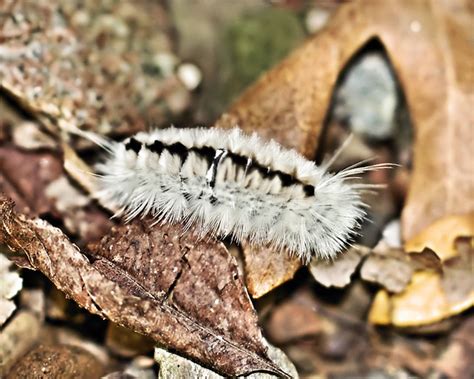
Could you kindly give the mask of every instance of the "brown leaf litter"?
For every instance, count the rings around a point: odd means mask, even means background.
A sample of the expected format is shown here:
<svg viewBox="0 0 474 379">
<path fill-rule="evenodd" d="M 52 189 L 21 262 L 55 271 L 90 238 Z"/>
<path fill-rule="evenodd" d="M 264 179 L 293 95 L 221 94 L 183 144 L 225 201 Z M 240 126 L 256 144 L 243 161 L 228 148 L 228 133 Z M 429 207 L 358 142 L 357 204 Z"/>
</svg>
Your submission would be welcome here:
<svg viewBox="0 0 474 379">
<path fill-rule="evenodd" d="M 193 233 L 184 233 L 179 227 L 167 226 L 150 228 L 150 224 L 137 222 L 116 228 L 93 247 L 89 258 L 82 254 L 60 230 L 39 219 L 29 220 L 22 216 L 14 215 L 12 202 L 3 197 L 0 207 L 2 225 L 2 242 L 17 253 L 24 253 L 28 259 L 30 268 L 40 270 L 63 292 L 89 311 L 138 332 L 149 336 L 156 341 L 226 375 L 240 375 L 256 371 L 266 371 L 286 376 L 268 357 L 266 346 L 257 323 L 257 317 L 239 276 L 237 267 L 224 246 L 214 241 L 197 241 Z"/>
<path fill-rule="evenodd" d="M 389 1 L 381 3 L 356 1 L 343 4 L 327 27 L 249 89 L 218 122 L 218 126 L 235 126 L 273 138 L 313 159 L 320 142 L 322 129 L 336 80 L 349 59 L 373 37 L 384 45 L 405 93 L 416 133 L 415 166 L 403 218 L 405 249 L 376 249 L 366 255 L 350 252 L 334 262 L 313 262 L 311 269 L 316 280 L 327 286 L 346 286 L 359 264 L 361 278 L 381 285 L 368 316 L 371 323 L 410 327 L 436 322 L 471 307 L 474 301 L 472 277 L 472 240 L 459 238 L 474 235 L 472 171 L 468 149 L 472 136 L 468 134 L 472 118 L 472 76 L 466 63 L 472 61 L 468 24 L 472 13 L 466 1 Z M 151 226 L 148 222 L 119 226 L 83 254 L 64 234 L 44 221 L 13 214 L 9 202 L 1 203 L 1 236 L 16 253 L 9 256 L 21 266 L 40 270 L 67 295 L 92 312 L 148 336 L 171 349 L 225 375 L 237 375 L 258 369 L 283 374 L 271 360 L 259 328 L 256 315 L 234 263 L 225 248 L 213 240 L 199 241 L 172 226 Z M 137 62 L 154 60 L 145 51 L 167 50 L 157 33 L 156 38 L 144 38 L 155 26 L 152 15 L 162 18 L 160 4 L 122 2 L 109 19 L 103 17 L 104 7 L 95 14 L 80 13 L 70 1 L 64 9 L 66 23 L 51 31 L 44 23 L 57 20 L 55 10 L 43 0 L 28 8 L 19 0 L 4 14 L 26 14 L 25 20 L 4 23 L 0 29 L 0 57 L 10 54 L 12 61 L 0 62 L 0 87 L 57 134 L 57 126 L 69 123 L 102 132 L 130 133 L 150 121 L 167 120 L 168 111 L 162 107 L 168 95 L 181 92 L 174 77 L 163 78 Z M 273 341 L 290 345 L 291 359 L 321 373 L 347 372 L 360 367 L 407 367 L 421 377 L 430 374 L 433 353 L 408 340 L 388 346 L 370 333 L 373 327 L 364 323 L 370 300 L 368 293 L 357 297 L 352 291 L 362 286 L 359 280 L 346 290 L 357 305 L 325 307 L 305 294 L 276 305 L 266 326 Z M 103 211 L 91 214 L 91 222 L 73 217 L 80 212 L 77 204 L 69 204 L 63 195 L 74 193 L 55 153 L 22 151 L 9 145 L 0 147 L 0 190 L 13 197 L 24 215 L 57 214 L 65 224 L 63 230 L 81 238 L 81 244 L 103 235 L 110 226 Z M 244 245 L 246 280 L 251 295 L 258 298 L 292 277 L 301 264 L 294 258 L 265 249 Z M 7 348 L 17 357 L 24 355 L 38 339 L 39 321 L 28 312 L 19 311 L 0 334 L 0 362 Z M 448 348 L 436 365 L 438 371 L 454 377 L 467 376 L 472 347 L 463 336 L 472 329 L 467 321 L 449 342 Z M 65 144 L 65 163 L 80 168 L 74 178 L 88 189 L 79 173 L 89 170 Z M 15 336 L 31 327 L 31 338 L 15 346 Z M 138 25 L 128 37 L 121 34 L 131 17 Z M 14 143 L 28 149 L 35 146 L 21 142 L 20 129 L 13 131 Z M 8 70 L 20 56 L 28 65 Z M 126 40 L 137 49 L 128 53 L 121 44 Z M 43 46 L 44 55 L 33 55 L 38 44 Z M 76 49 L 64 58 L 61 54 L 68 46 Z M 119 346 L 116 352 L 131 354 Z M 350 365 L 340 363 L 350 356 Z"/>
<path fill-rule="evenodd" d="M 76 187 L 66 175 L 63 169 L 63 163 L 58 152 L 46 150 L 40 150 L 26 151 L 17 147 L 6 144 L 0 147 L 0 192 L 14 200 L 17 210 L 26 215 L 47 217 L 60 219 L 65 229 L 71 235 L 78 236 L 81 243 L 100 238 L 113 224 L 107 215 L 92 202 L 89 196 Z M 65 151 L 64 158 L 70 167 L 71 161 L 70 147 Z"/>
<path fill-rule="evenodd" d="M 353 1 L 341 5 L 323 30 L 318 33 L 276 67 L 266 73 L 240 97 L 218 121 L 217 126 L 228 127 L 237 125 L 249 132 L 257 131 L 263 138 L 273 138 L 289 148 L 294 148 L 309 158 L 315 157 L 334 87 L 341 71 L 356 52 L 373 39 L 380 41 L 386 50 L 404 92 L 416 134 L 414 167 L 407 200 L 403 212 L 402 227 L 404 237 L 409 247 L 411 239 L 436 222 L 449 222 L 451 216 L 461 216 L 462 228 L 444 228 L 449 241 L 454 241 L 458 236 L 474 235 L 474 199 L 471 195 L 474 191 L 474 173 L 469 151 L 473 136 L 470 125 L 474 123 L 471 105 L 474 101 L 474 86 L 469 64 L 474 58 L 469 39 L 472 22 L 472 8 L 467 0 L 449 1 L 390 1 L 380 2 Z M 416 241 L 420 251 L 429 246 L 441 257 L 444 253 L 430 243 L 435 238 L 430 235 Z M 262 286 L 268 290 L 294 275 L 294 265 L 288 264 L 288 272 L 275 275 L 282 279 Z M 261 271 L 260 282 L 273 276 L 261 268 L 246 265 L 253 280 Z M 270 262 L 285 259 L 268 251 L 266 260 L 269 271 L 272 265 L 281 266 Z M 246 248 L 245 254 L 254 254 Z"/>
<path fill-rule="evenodd" d="M 370 249 L 363 246 L 354 246 L 350 248 L 339 257 L 331 261 L 321 261 L 313 260 L 309 267 L 311 273 L 317 281 L 327 287 L 343 287 L 347 285 L 351 282 L 351 277 L 364 257 L 371 252 Z"/>
<path fill-rule="evenodd" d="M 435 323 L 443 319 L 460 313 L 471 307 L 474 302 L 473 262 L 474 254 L 473 239 L 469 238 L 461 239 L 457 241 L 458 256 L 441 263 L 441 270 L 426 269 L 414 272 L 408 285 L 401 292 L 390 295 L 385 289 L 379 291 L 374 299 L 368 320 L 377 324 L 388 324 L 392 323 L 397 326 L 406 327 Z M 412 253 L 415 255 L 420 253 Z"/>
<path fill-rule="evenodd" d="M 366 259 L 361 268 L 360 275 L 364 280 L 380 284 L 392 293 L 399 293 L 403 291 L 411 281 L 413 275 L 416 271 L 427 270 L 438 272 L 442 272 L 442 266 L 439 257 L 431 251 L 427 250 L 416 254 L 407 254 L 401 249 L 390 248 L 379 244 Z"/>
</svg>

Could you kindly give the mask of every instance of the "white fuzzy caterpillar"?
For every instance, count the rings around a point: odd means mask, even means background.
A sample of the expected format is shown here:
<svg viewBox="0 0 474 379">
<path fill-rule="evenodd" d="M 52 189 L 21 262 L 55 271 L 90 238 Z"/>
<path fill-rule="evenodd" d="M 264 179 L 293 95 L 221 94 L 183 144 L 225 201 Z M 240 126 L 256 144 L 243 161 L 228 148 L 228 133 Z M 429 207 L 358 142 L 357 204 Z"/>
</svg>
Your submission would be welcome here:
<svg viewBox="0 0 474 379">
<path fill-rule="evenodd" d="M 284 249 L 300 257 L 306 263 L 313 257 L 324 258 L 333 257 L 342 250 L 357 229 L 365 214 L 359 191 L 367 186 L 349 183 L 348 179 L 365 171 L 381 166 L 360 167 L 355 166 L 335 174 L 329 174 L 325 167 L 318 167 L 293 150 L 286 150 L 274 141 L 264 142 L 255 134 L 246 136 L 237 128 L 231 130 L 209 129 L 179 129 L 173 128 L 139 133 L 121 143 L 109 141 L 103 142 L 110 155 L 104 162 L 98 165 L 100 191 L 96 195 L 104 204 L 112 204 L 119 209 L 118 215 L 125 215 L 127 220 L 140 216 L 150 215 L 161 222 L 181 222 L 188 226 L 197 225 L 204 234 L 209 233 L 223 237 L 229 236 L 238 241 L 245 239 L 256 245 L 269 244 L 278 249 Z"/>
</svg>

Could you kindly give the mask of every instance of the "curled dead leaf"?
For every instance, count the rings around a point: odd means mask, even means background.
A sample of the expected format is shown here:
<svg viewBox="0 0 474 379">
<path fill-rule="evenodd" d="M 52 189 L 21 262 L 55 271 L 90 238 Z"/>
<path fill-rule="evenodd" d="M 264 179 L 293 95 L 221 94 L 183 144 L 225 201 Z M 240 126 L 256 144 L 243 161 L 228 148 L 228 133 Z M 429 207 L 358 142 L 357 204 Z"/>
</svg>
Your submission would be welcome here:
<svg viewBox="0 0 474 379">
<path fill-rule="evenodd" d="M 310 265 L 310 272 L 317 281 L 327 287 L 344 287 L 349 284 L 352 275 L 365 255 L 370 254 L 370 249 L 363 246 L 353 246 L 333 260 L 329 261 L 313 260 Z"/>
</svg>

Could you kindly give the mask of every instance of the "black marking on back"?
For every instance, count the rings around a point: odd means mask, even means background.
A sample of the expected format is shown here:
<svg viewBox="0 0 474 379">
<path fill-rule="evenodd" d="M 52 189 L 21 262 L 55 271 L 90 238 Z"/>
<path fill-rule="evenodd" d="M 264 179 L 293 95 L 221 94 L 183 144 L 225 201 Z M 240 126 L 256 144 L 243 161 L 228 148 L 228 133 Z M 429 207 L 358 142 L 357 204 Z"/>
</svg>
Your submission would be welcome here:
<svg viewBox="0 0 474 379">
<path fill-rule="evenodd" d="M 132 138 L 125 144 L 125 148 L 127 151 L 131 150 L 138 154 L 142 147 L 142 143 L 138 141 L 134 138 Z"/>
<path fill-rule="evenodd" d="M 214 159 L 216 152 L 214 148 L 206 146 L 201 146 L 203 147 L 193 147 L 189 150 L 193 152 L 194 152 L 207 160 L 209 166 L 210 165 Z"/>
<path fill-rule="evenodd" d="M 166 148 L 170 154 L 174 155 L 178 155 L 183 163 L 183 165 L 188 156 L 188 150 L 182 143 L 178 142 L 171 145 L 166 146 Z"/>
<path fill-rule="evenodd" d="M 158 154 L 158 155 L 162 153 L 163 149 L 165 148 L 164 144 L 160 141 L 159 140 L 155 140 L 152 145 L 146 145 L 147 148 L 152 152 Z"/>
<path fill-rule="evenodd" d="M 239 155 L 231 152 L 228 152 L 227 157 L 229 157 L 235 165 L 245 168 L 247 164 L 248 158 L 244 156 Z"/>
<path fill-rule="evenodd" d="M 224 156 L 230 158 L 233 164 L 244 169 L 247 176 L 254 171 L 258 171 L 259 175 L 264 179 L 271 180 L 276 177 L 280 179 L 282 187 L 288 187 L 299 184 L 303 186 L 303 190 L 306 196 L 310 197 L 315 195 L 315 186 L 305 184 L 290 174 L 277 170 L 273 170 L 266 166 L 261 165 L 253 159 L 225 150 L 226 155 Z M 148 150 L 159 155 L 165 150 L 174 155 L 179 155 L 183 165 L 191 152 L 193 152 L 205 159 L 210 167 L 213 169 L 212 178 L 209 184 L 212 189 L 215 185 L 215 179 L 217 175 L 217 170 L 223 153 L 215 155 L 217 151 L 214 147 L 205 146 L 188 148 L 179 142 L 167 145 L 156 139 L 151 145 L 145 145 Z M 126 143 L 125 148 L 131 150 L 138 154 L 143 144 L 132 137 L 129 142 Z"/>
</svg>

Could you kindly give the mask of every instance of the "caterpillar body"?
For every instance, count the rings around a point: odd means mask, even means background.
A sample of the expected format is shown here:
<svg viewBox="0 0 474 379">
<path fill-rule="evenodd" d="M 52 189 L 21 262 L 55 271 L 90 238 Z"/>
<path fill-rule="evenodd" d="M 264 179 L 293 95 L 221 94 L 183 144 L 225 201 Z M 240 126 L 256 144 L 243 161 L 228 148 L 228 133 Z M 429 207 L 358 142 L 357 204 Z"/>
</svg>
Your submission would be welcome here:
<svg viewBox="0 0 474 379">
<path fill-rule="evenodd" d="M 307 263 L 312 257 L 331 258 L 341 251 L 357 230 L 365 214 L 360 192 L 364 185 L 351 183 L 348 179 L 376 166 L 365 167 L 355 166 L 335 174 L 327 173 L 327 166 L 319 167 L 293 150 L 284 149 L 275 141 L 264 142 L 256 134 L 246 135 L 239 129 L 224 130 L 215 128 L 207 129 L 181 129 L 171 128 L 139 133 L 121 142 L 106 141 L 102 143 L 110 153 L 103 162 L 97 165 L 99 184 L 98 199 L 119 209 L 117 214 L 125 216 L 128 221 L 138 216 L 150 215 L 159 222 L 182 223 L 186 226 L 196 225 L 203 235 L 208 233 L 222 237 L 229 236 L 237 241 L 247 240 L 252 244 L 266 245 L 295 254 Z"/>
</svg>

